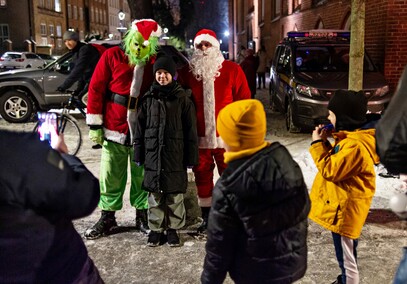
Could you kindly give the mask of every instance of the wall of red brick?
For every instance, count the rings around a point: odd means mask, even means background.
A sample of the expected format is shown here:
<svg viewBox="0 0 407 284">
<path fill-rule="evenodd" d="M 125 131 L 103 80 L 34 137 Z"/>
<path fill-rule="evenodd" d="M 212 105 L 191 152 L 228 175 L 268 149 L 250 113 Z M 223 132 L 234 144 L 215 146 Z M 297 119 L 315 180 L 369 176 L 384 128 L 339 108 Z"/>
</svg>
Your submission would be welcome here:
<svg viewBox="0 0 407 284">
<path fill-rule="evenodd" d="M 374 62 L 384 74 L 389 83 L 392 90 L 394 90 L 402 71 L 407 63 L 407 0 L 372 0 L 366 3 L 365 26 L 365 48 Z M 271 36 L 267 36 L 265 43 L 272 56 L 275 48 L 280 40 L 285 36 L 287 32 L 295 29 L 302 30 L 314 29 L 321 20 L 325 29 L 342 29 L 347 18 L 350 14 L 351 5 L 350 0 L 330 0 L 317 7 L 312 7 L 312 0 L 303 0 L 301 10 L 299 13 L 290 14 L 291 10 L 290 1 L 283 1 L 282 9 L 283 11 L 281 18 L 272 20 L 270 15 Z"/>
</svg>

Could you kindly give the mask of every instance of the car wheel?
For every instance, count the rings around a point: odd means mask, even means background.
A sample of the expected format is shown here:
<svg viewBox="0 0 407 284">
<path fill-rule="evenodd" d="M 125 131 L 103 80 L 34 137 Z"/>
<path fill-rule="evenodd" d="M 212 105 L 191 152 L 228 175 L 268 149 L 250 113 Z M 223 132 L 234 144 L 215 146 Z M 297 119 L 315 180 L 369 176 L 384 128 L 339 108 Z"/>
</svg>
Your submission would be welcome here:
<svg viewBox="0 0 407 284">
<path fill-rule="evenodd" d="M 31 68 L 33 66 L 30 65 L 28 65 L 24 68 Z"/>
<path fill-rule="evenodd" d="M 287 107 L 286 116 L 286 124 L 287 130 L 291 133 L 299 133 L 301 129 L 295 125 L 294 126 L 293 117 L 293 113 L 292 106 L 291 102 L 289 102 Z"/>
<path fill-rule="evenodd" d="M 0 98 L 0 114 L 2 118 L 9 122 L 14 123 L 22 123 L 31 120 L 35 113 L 35 107 L 33 102 L 29 96 L 24 93 L 12 90 L 14 91 L 9 91 L 3 94 Z"/>
</svg>

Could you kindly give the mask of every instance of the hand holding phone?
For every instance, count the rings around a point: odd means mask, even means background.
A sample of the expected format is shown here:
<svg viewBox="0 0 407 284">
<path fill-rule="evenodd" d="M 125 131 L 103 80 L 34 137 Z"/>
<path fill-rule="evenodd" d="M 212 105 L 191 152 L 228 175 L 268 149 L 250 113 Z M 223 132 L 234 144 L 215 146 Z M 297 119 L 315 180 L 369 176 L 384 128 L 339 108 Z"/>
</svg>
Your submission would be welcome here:
<svg viewBox="0 0 407 284">
<path fill-rule="evenodd" d="M 41 141 L 48 141 L 49 144 L 54 148 L 58 140 L 58 118 L 56 113 L 40 112 L 38 112 L 38 116 L 39 124 L 38 131 L 39 137 Z"/>
</svg>

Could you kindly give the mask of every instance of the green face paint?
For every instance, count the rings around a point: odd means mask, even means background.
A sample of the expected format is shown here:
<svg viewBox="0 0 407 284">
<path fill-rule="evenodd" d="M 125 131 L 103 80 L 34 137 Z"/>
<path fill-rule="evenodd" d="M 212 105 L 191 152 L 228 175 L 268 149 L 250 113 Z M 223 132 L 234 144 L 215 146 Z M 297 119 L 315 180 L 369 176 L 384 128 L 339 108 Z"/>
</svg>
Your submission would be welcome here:
<svg viewBox="0 0 407 284">
<path fill-rule="evenodd" d="M 129 59 L 131 65 L 143 64 L 148 61 L 151 55 L 155 54 L 158 46 L 158 38 L 154 37 L 149 38 L 148 42 L 144 39 L 142 35 L 137 31 L 130 31 L 126 35 L 124 40 L 126 53 Z"/>
</svg>

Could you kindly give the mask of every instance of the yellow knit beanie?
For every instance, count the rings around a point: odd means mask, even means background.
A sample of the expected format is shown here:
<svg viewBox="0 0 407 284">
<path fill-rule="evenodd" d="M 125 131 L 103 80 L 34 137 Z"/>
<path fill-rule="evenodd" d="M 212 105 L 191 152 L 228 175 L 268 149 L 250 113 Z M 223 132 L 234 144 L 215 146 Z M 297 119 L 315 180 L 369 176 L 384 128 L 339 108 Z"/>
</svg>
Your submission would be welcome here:
<svg viewBox="0 0 407 284">
<path fill-rule="evenodd" d="M 266 116 L 263 105 L 260 101 L 253 99 L 247 99 L 234 102 L 229 104 L 220 111 L 217 118 L 217 129 L 219 134 L 225 143 L 232 148 L 241 150 L 259 147 L 265 143 L 266 127 Z"/>
</svg>

